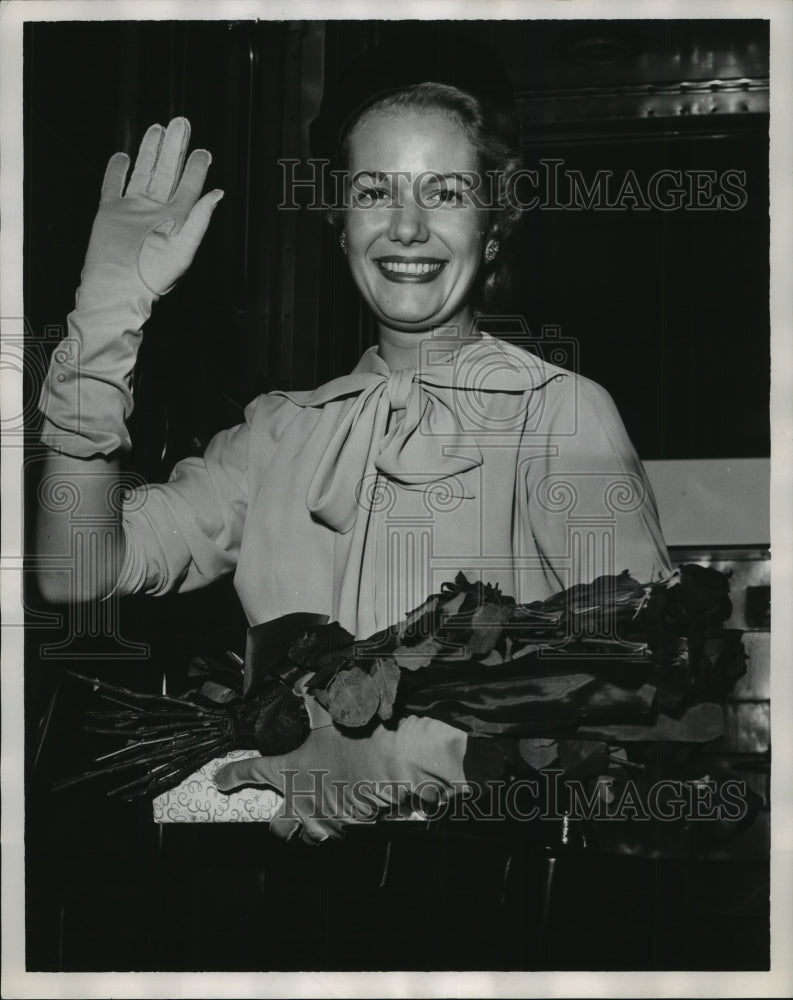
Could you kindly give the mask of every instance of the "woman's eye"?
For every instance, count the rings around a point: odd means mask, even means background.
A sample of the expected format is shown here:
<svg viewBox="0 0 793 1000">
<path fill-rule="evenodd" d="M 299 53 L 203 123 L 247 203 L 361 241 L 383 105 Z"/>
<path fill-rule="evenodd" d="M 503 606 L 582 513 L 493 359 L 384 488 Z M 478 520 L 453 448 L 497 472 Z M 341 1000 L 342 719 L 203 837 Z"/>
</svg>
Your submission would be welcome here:
<svg viewBox="0 0 793 1000">
<path fill-rule="evenodd" d="M 389 195 L 388 189 L 382 187 L 376 188 L 360 188 L 355 191 L 355 203 L 363 207 L 368 207 L 385 200 Z"/>
<path fill-rule="evenodd" d="M 443 187 L 429 193 L 426 198 L 428 204 L 457 206 L 463 204 L 463 192 L 455 188 L 449 187 Z"/>
</svg>

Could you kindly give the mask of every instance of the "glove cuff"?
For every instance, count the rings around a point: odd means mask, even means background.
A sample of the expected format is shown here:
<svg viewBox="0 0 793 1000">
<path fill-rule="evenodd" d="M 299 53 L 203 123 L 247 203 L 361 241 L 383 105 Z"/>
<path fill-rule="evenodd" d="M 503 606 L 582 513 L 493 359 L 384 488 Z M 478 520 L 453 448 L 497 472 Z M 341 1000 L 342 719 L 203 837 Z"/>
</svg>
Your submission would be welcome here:
<svg viewBox="0 0 793 1000">
<path fill-rule="evenodd" d="M 52 449 L 77 458 L 88 458 L 99 454 L 108 455 L 120 449 L 129 451 L 131 440 L 125 423 L 133 412 L 132 381 L 137 354 L 142 338 L 141 328 L 150 315 L 152 304 L 158 297 L 142 291 L 136 299 L 113 305 L 89 305 L 79 290 L 76 309 L 68 316 L 68 335 L 54 350 L 39 400 L 39 408 L 44 417 L 40 441 Z"/>
</svg>

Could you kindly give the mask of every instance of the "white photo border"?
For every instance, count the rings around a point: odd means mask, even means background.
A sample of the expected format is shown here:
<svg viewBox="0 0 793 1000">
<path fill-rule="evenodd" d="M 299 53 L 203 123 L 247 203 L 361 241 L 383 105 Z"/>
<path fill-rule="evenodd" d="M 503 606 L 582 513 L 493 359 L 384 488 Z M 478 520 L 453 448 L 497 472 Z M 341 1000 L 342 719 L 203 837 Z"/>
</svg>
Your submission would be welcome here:
<svg viewBox="0 0 793 1000">
<path fill-rule="evenodd" d="M 159 0 L 6 0 L 0 4 L 0 308 L 3 338 L 18 335 L 24 308 L 22 289 L 23 155 L 22 96 L 22 34 L 25 21 L 395 19 L 483 19 L 769 19 L 771 32 L 771 211 L 772 442 L 771 457 L 772 596 L 773 606 L 771 712 L 774 752 L 772 775 L 771 930 L 771 972 L 663 972 L 269 973 L 38 973 L 25 971 L 23 737 L 22 482 L 23 448 L 2 446 L 2 559 L 0 566 L 2 609 L 2 945 L 2 997 L 44 997 L 479 996 L 542 997 L 789 996 L 793 994 L 793 796 L 793 768 L 793 670 L 788 666 L 793 639 L 793 403 L 793 295 L 790 284 L 793 273 L 793 115 L 790 97 L 793 92 L 793 6 L 786 0 L 504 0 L 404 0 L 397 6 L 376 0 L 340 0 L 332 5 L 320 0 L 179 0 L 170 3 Z M 22 412 L 22 377 L 13 365 L 0 364 L 0 397 L 7 412 Z"/>
</svg>

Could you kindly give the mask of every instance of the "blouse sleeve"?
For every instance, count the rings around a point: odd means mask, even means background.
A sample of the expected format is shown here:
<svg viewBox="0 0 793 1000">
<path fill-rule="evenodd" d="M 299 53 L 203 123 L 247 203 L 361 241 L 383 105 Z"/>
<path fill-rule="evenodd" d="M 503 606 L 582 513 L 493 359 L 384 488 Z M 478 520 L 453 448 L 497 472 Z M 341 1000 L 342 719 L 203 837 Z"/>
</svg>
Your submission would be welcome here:
<svg viewBox="0 0 793 1000">
<path fill-rule="evenodd" d="M 123 595 L 139 591 L 155 595 L 176 591 L 185 592 L 205 585 L 236 568 L 249 496 L 248 472 L 250 427 L 259 400 L 255 400 L 246 408 L 244 422 L 213 437 L 202 456 L 186 458 L 176 465 L 167 483 L 147 485 L 134 490 L 126 500 L 123 515 L 125 556 L 115 591 Z"/>
<path fill-rule="evenodd" d="M 672 572 L 652 488 L 611 397 L 602 387 L 582 377 L 567 375 L 552 380 L 546 388 L 544 434 L 534 437 L 535 445 L 530 446 L 526 477 L 528 523 L 548 586 L 553 591 L 626 570 L 642 584 Z"/>
</svg>

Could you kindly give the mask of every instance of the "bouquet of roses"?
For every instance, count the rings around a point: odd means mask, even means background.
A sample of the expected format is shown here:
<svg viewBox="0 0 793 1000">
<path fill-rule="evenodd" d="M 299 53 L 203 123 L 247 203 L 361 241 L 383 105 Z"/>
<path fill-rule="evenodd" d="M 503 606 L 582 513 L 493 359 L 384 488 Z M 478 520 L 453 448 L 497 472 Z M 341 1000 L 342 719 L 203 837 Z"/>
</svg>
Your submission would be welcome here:
<svg viewBox="0 0 793 1000">
<path fill-rule="evenodd" d="M 190 665 L 197 683 L 180 697 L 137 693 L 96 679 L 75 675 L 95 689 L 102 701 L 84 728 L 119 738 L 123 745 L 97 759 L 89 770 L 59 783 L 60 788 L 103 776 L 114 782 L 111 793 L 127 798 L 166 791 L 206 763 L 235 749 L 255 749 L 263 756 L 283 755 L 301 746 L 311 732 L 306 700 L 314 698 L 340 729 L 366 734 L 407 716 L 432 717 L 500 747 L 510 739 L 526 763 L 538 768 L 554 761 L 577 773 L 585 770 L 605 747 L 626 737 L 696 744 L 720 735 L 720 702 L 747 668 L 739 631 L 723 628 L 731 613 L 728 577 L 712 569 L 686 564 L 668 580 L 641 585 L 626 572 L 569 588 L 543 601 L 521 605 L 492 586 L 458 576 L 398 624 L 359 642 L 337 624 L 310 613 L 288 615 L 249 629 L 245 661 L 230 654 L 226 663 L 203 658 Z"/>
</svg>

